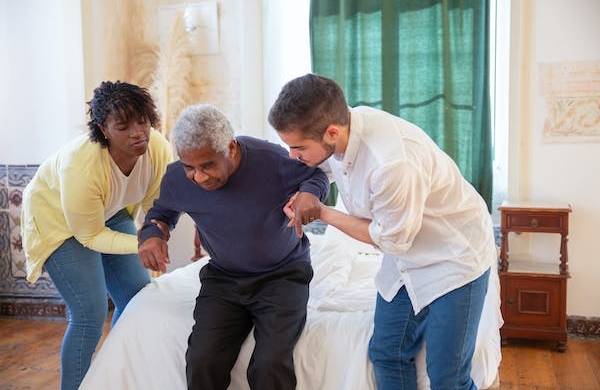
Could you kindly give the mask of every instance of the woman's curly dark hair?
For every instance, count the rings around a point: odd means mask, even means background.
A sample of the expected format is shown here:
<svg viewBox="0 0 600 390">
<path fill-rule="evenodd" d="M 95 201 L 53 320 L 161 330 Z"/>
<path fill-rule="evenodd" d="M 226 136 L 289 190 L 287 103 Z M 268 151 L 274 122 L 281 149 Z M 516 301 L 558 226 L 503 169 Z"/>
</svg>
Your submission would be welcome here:
<svg viewBox="0 0 600 390">
<path fill-rule="evenodd" d="M 100 124 L 104 125 L 106 119 L 109 114 L 113 114 L 115 118 L 118 122 L 128 123 L 132 121 L 146 120 L 150 122 L 151 126 L 156 129 L 160 126 L 160 118 L 155 104 L 147 89 L 129 83 L 118 81 L 114 82 L 104 81 L 94 91 L 93 98 L 86 104 L 89 106 L 88 113 L 90 119 L 88 123 L 89 132 L 89 136 L 92 142 L 98 142 L 104 147 L 108 147 L 108 141 L 104 136 L 99 126 Z"/>
</svg>

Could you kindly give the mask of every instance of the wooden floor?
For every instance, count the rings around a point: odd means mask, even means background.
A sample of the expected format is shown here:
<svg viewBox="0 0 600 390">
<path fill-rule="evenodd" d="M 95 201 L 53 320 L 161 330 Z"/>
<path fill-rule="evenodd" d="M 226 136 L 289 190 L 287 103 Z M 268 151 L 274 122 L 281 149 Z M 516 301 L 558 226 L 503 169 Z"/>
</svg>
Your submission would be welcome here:
<svg viewBox="0 0 600 390">
<path fill-rule="evenodd" d="M 600 390 L 600 339 L 569 339 L 567 352 L 562 353 L 554 351 L 551 343 L 540 341 L 514 340 L 502 348 L 503 357 L 500 368 L 500 389 L 539 390 Z M 59 353 L 62 336 L 66 326 L 65 322 L 14 320 L 0 317 L 0 390 L 44 390 L 59 389 Z M 109 331 L 106 325 L 105 334 Z"/>
<path fill-rule="evenodd" d="M 8 319 L 0 317 L 0 390 L 60 390 L 60 351 L 63 335 L 66 328 L 66 322 L 52 321 L 33 321 Z M 109 327 L 107 321 L 101 343 L 108 333 Z"/>
</svg>

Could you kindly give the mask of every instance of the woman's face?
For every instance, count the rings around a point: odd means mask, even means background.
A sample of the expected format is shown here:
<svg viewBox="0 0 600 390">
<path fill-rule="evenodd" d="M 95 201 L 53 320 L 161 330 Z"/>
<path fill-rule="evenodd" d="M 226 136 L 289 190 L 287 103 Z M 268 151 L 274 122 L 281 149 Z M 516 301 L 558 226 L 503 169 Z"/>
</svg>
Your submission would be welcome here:
<svg viewBox="0 0 600 390">
<path fill-rule="evenodd" d="M 151 125 L 148 120 L 133 120 L 127 123 L 119 122 L 113 114 L 109 114 L 106 119 L 103 125 L 99 125 L 101 130 L 108 142 L 108 148 L 110 153 L 116 161 L 122 158 L 128 158 L 137 157 L 144 154 L 147 150 Z"/>
</svg>

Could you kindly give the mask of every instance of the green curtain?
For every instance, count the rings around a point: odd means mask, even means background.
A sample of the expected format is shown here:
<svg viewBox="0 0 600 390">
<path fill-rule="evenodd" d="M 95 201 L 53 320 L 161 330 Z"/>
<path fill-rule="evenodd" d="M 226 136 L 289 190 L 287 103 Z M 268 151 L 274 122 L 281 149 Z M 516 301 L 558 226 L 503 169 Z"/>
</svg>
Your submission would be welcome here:
<svg viewBox="0 0 600 390">
<path fill-rule="evenodd" d="M 465 177 L 478 191 L 486 201 L 490 210 L 493 183 L 492 168 L 492 140 L 490 106 L 489 63 L 489 0 L 311 0 L 310 17 L 310 39 L 313 72 L 336 80 L 344 90 L 350 106 L 365 105 L 379 108 L 408 120 L 422 127 L 442 149 L 454 159 Z"/>
</svg>

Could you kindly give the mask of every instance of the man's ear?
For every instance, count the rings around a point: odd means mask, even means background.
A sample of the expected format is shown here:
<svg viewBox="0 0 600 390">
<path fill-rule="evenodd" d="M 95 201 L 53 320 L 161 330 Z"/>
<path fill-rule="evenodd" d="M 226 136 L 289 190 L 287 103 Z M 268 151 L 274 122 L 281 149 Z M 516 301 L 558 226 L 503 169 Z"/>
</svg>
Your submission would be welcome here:
<svg viewBox="0 0 600 390">
<path fill-rule="evenodd" d="M 236 140 L 234 139 L 230 141 L 229 148 L 229 153 L 232 155 L 234 155 L 236 151 Z"/>
<path fill-rule="evenodd" d="M 323 141 L 327 142 L 328 143 L 335 143 L 337 140 L 340 134 L 340 132 L 339 128 L 335 125 L 329 125 L 326 129 L 323 136 Z"/>
</svg>

